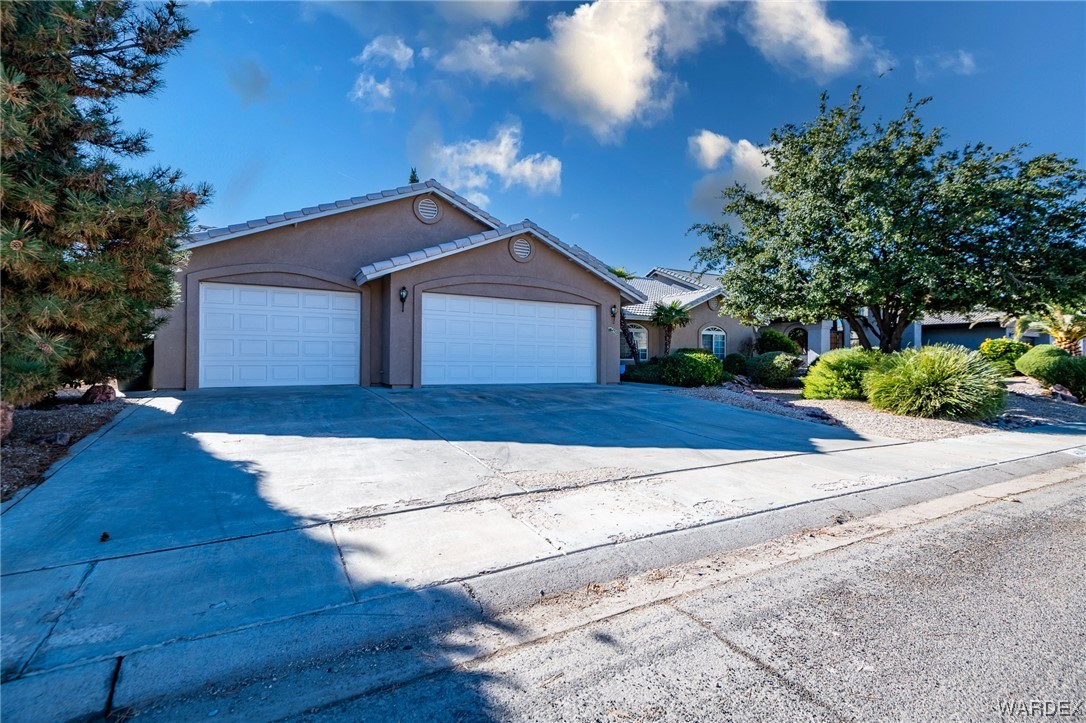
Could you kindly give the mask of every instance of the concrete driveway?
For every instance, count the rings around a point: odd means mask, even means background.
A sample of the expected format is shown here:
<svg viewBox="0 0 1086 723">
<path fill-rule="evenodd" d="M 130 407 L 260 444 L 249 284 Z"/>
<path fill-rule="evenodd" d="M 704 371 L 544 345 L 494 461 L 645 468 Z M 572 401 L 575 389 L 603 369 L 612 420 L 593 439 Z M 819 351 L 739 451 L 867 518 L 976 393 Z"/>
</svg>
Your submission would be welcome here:
<svg viewBox="0 0 1086 723">
<path fill-rule="evenodd" d="M 116 686 L 122 656 L 130 666 L 148 651 L 175 651 L 189 641 L 310 615 L 355 609 L 361 604 L 547 561 L 560 564 L 576 552 L 614 549 L 626 543 L 856 492 L 1082 445 L 1081 430 L 1051 428 L 1034 434 L 996 433 L 926 444 L 860 437 L 848 430 L 758 413 L 674 395 L 654 386 L 589 386 L 436 388 L 395 391 L 351 387 L 203 391 L 136 398 L 119 422 L 64 463 L 45 483 L 5 511 L 2 520 L 3 660 L 6 700 L 56 692 L 58 676 L 76 677 L 70 685 Z M 441 603 L 479 607 L 470 588 Z M 626 556 L 622 570 L 639 565 L 637 556 Z"/>
</svg>

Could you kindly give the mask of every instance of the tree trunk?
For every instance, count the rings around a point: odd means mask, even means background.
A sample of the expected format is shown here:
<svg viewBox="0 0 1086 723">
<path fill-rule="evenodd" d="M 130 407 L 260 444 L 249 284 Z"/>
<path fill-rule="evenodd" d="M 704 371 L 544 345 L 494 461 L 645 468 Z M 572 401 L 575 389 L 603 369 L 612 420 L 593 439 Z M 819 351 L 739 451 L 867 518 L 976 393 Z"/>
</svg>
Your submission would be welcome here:
<svg viewBox="0 0 1086 723">
<path fill-rule="evenodd" d="M 620 328 L 622 336 L 631 351 L 634 365 L 639 364 L 639 352 L 636 346 L 636 343 L 632 333 L 629 328 L 628 322 L 623 311 L 620 314 Z"/>
<path fill-rule="evenodd" d="M 670 350 L 672 337 L 673 327 L 669 326 L 664 326 L 664 355 L 666 356 L 670 354 Z"/>
</svg>

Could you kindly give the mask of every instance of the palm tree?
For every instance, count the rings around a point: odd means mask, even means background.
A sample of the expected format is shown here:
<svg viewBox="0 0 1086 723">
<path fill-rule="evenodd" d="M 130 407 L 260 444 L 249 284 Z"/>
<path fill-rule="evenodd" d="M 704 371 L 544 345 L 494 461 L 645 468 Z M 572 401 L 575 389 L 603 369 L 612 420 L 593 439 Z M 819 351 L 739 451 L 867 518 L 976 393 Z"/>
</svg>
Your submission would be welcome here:
<svg viewBox="0 0 1086 723">
<path fill-rule="evenodd" d="M 1044 311 L 1019 317 L 1015 325 L 1015 340 L 1019 340 L 1027 330 L 1039 331 L 1052 337 L 1053 344 L 1063 349 L 1072 355 L 1078 355 L 1081 340 L 1086 339 L 1086 311 L 1067 310 L 1053 305 L 1047 305 Z"/>
<path fill-rule="evenodd" d="M 649 320 L 652 325 L 664 328 L 664 356 L 670 353 L 672 334 L 674 327 L 684 327 L 691 322 L 691 317 L 678 301 L 673 301 L 667 305 L 657 302 L 654 307 L 653 312 Z"/>
</svg>

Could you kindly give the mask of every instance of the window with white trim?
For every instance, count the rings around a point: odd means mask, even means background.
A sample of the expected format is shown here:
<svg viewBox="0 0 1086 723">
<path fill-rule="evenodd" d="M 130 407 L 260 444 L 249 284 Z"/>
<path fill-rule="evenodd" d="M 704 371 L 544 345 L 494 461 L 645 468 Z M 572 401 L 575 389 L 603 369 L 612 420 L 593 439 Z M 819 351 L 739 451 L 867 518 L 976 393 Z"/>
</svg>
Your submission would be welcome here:
<svg viewBox="0 0 1086 723">
<path fill-rule="evenodd" d="M 636 348 L 637 357 L 638 361 L 648 361 L 648 337 L 647 330 L 642 326 L 635 324 L 629 324 L 628 328 L 633 338 Z M 629 347 L 624 336 L 622 338 L 622 359 L 634 359 L 634 353 Z"/>
<path fill-rule="evenodd" d="M 717 358 L 723 359 L 726 354 L 726 332 L 721 328 L 714 326 L 709 326 L 702 330 L 701 335 L 701 348 L 709 351 L 714 354 Z"/>
</svg>

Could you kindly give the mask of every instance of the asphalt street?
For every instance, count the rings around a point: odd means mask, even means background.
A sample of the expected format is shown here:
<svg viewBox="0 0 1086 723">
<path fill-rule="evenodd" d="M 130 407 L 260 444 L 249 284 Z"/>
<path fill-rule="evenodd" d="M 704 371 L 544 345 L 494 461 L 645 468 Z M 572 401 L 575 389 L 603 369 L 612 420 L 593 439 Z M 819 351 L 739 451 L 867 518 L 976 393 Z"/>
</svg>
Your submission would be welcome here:
<svg viewBox="0 0 1086 723">
<path fill-rule="evenodd" d="M 559 635 L 506 649 L 481 660 L 311 710 L 300 721 L 376 720 L 701 721 L 1086 720 L 1086 475 L 1069 482 L 990 502 L 977 508 L 793 562 L 691 594 L 640 607 Z"/>
</svg>

